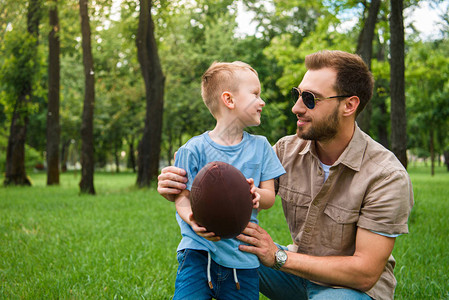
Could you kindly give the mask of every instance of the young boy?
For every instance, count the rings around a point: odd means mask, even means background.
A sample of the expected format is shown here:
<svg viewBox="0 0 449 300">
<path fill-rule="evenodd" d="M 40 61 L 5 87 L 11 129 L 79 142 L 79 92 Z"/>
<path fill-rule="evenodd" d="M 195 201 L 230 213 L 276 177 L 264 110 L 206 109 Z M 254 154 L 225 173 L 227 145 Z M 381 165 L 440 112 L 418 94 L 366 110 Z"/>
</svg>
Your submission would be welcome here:
<svg viewBox="0 0 449 300">
<path fill-rule="evenodd" d="M 274 180 L 285 172 L 275 153 L 265 137 L 248 134 L 243 129 L 249 126 L 256 126 L 260 124 L 261 112 L 266 103 L 260 98 L 261 88 L 257 72 L 247 64 L 239 61 L 231 63 L 213 63 L 202 76 L 202 96 L 206 105 L 216 120 L 215 128 L 191 139 L 177 151 L 175 165 L 186 170 L 188 178 L 187 187 L 175 200 L 177 213 L 176 218 L 181 229 L 182 239 L 178 247 L 178 260 L 179 264 L 175 286 L 174 299 L 250 299 L 259 299 L 259 280 L 258 273 L 259 261 L 255 255 L 239 251 L 238 246 L 241 242 L 236 239 L 221 239 L 195 222 L 190 205 L 189 195 L 193 180 L 201 168 L 211 161 L 222 161 L 230 164 L 240 170 L 247 179 L 254 199 L 251 221 L 257 223 L 257 209 L 269 209 L 275 202 Z"/>
</svg>

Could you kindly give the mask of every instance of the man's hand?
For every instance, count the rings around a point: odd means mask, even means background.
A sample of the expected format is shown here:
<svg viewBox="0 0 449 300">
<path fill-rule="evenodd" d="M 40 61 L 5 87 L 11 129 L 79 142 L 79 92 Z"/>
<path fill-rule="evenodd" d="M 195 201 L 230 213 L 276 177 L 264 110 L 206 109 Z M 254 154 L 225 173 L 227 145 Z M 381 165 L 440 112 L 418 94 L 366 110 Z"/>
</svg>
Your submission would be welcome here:
<svg viewBox="0 0 449 300">
<path fill-rule="evenodd" d="M 243 242 L 253 245 L 252 246 L 244 245 L 240 245 L 239 248 L 242 251 L 252 253 L 258 256 L 259 260 L 266 266 L 271 267 L 275 264 L 275 254 L 278 248 L 268 233 L 258 225 L 254 223 L 250 222 L 249 223 L 242 233 L 235 238 L 239 239 Z"/>
<path fill-rule="evenodd" d="M 158 177 L 158 186 L 157 190 L 163 197 L 172 202 L 176 199 L 176 195 L 180 194 L 182 190 L 186 188 L 187 177 L 186 176 L 186 170 L 172 166 L 169 166 L 162 169 L 161 173 Z"/>
</svg>

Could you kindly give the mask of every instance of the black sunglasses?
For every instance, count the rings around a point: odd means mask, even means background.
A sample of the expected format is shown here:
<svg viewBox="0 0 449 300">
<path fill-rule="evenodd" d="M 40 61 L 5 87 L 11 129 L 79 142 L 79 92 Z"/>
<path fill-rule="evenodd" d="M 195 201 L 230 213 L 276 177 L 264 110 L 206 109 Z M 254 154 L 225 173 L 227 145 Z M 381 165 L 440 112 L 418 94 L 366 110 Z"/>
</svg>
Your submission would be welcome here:
<svg viewBox="0 0 449 300">
<path fill-rule="evenodd" d="M 320 98 L 316 98 L 314 94 L 308 91 L 300 91 L 302 90 L 296 87 L 291 88 L 291 97 L 295 104 L 298 101 L 299 97 L 302 97 L 302 100 L 305 105 L 308 109 L 312 109 L 314 108 L 317 101 L 320 100 L 331 99 L 336 98 L 347 97 L 351 97 L 351 95 L 345 95 L 326 97 Z"/>
</svg>

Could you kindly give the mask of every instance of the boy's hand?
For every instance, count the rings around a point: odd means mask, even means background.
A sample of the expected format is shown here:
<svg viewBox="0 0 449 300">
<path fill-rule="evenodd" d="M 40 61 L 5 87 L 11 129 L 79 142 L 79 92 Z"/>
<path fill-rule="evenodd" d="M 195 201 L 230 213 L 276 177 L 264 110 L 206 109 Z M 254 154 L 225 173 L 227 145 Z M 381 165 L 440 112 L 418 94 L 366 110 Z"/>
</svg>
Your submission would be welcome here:
<svg viewBox="0 0 449 300">
<path fill-rule="evenodd" d="M 247 179 L 247 181 L 250 185 L 250 191 L 253 196 L 253 208 L 255 209 L 259 208 L 260 195 L 257 191 L 256 193 L 256 188 L 254 184 L 254 180 L 251 178 Z"/>
<path fill-rule="evenodd" d="M 204 227 L 203 227 L 196 222 L 193 216 L 193 214 L 192 212 L 189 216 L 190 224 L 194 232 L 198 235 L 210 241 L 211 241 L 215 242 L 220 240 L 220 237 L 215 235 L 216 234 L 212 232 L 208 232 L 206 228 Z"/>
</svg>

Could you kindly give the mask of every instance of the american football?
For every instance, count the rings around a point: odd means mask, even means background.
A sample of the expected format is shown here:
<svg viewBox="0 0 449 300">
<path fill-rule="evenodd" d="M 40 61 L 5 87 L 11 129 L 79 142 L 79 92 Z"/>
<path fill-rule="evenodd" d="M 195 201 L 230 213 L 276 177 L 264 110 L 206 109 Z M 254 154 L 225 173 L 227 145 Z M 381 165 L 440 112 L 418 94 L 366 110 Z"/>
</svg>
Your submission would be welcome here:
<svg viewBox="0 0 449 300">
<path fill-rule="evenodd" d="M 194 218 L 196 222 L 223 239 L 228 238 L 232 238 L 240 234 L 247 225 L 250 219 L 253 205 L 252 202 L 252 195 L 250 191 L 250 186 L 241 172 L 233 166 L 223 162 L 215 161 L 207 164 L 199 171 L 192 184 L 190 195 L 190 199 Z"/>
</svg>

